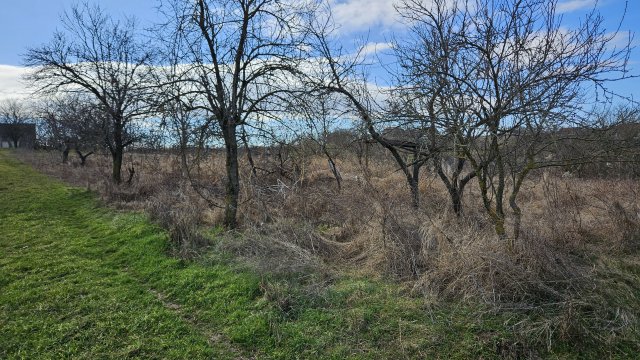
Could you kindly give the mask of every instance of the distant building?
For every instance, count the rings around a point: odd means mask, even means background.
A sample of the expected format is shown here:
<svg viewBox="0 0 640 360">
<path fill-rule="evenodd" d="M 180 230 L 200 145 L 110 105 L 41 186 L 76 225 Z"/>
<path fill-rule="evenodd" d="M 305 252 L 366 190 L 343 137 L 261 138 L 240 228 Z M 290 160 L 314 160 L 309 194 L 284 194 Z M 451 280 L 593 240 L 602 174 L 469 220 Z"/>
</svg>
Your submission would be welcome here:
<svg viewBox="0 0 640 360">
<path fill-rule="evenodd" d="M 0 148 L 16 148 L 14 147 L 33 149 L 36 141 L 36 128 L 34 124 L 0 124 Z"/>
</svg>

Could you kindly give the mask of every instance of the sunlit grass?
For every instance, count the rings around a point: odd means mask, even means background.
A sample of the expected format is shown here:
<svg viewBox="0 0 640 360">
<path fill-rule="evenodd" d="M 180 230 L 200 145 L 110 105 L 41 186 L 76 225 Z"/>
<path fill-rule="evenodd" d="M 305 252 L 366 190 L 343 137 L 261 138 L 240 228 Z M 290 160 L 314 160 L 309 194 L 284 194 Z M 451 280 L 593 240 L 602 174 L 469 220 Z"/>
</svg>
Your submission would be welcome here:
<svg viewBox="0 0 640 360">
<path fill-rule="evenodd" d="M 149 222 L 143 214 L 118 212 L 102 207 L 91 193 L 67 186 L 38 174 L 13 160 L 7 152 L 0 152 L 0 335 L 0 358 L 144 358 L 181 359 L 257 357 L 262 358 L 370 358 L 489 358 L 512 355 L 543 354 L 549 350 L 529 348 L 511 329 L 524 315 L 488 312 L 480 306 L 454 304 L 426 304 L 424 299 L 412 297 L 398 285 L 343 275 L 312 295 L 293 279 L 251 272 L 225 256 L 213 253 L 191 261 L 171 258 L 166 233 Z M 577 354 L 570 344 L 560 343 L 552 347 L 564 354 Z M 579 350 L 602 355 L 602 349 L 594 344 L 588 349 Z M 628 348 L 615 350 L 624 353 L 637 344 L 627 343 Z"/>
</svg>

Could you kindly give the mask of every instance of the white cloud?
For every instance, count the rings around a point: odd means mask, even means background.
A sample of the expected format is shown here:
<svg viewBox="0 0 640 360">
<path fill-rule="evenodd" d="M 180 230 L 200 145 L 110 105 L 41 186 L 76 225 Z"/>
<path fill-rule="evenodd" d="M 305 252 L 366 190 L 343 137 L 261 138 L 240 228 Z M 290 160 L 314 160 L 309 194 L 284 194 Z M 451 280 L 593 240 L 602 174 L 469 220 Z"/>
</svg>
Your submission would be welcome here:
<svg viewBox="0 0 640 360">
<path fill-rule="evenodd" d="M 587 8 L 592 8 L 597 2 L 597 0 L 571 0 L 567 1 L 561 2 L 557 4 L 557 13 L 565 13 L 579 10 Z"/>
<path fill-rule="evenodd" d="M 401 0 L 331 0 L 331 5 L 334 18 L 337 24 L 341 27 L 341 31 L 347 32 L 367 30 L 373 27 L 380 27 L 387 28 L 398 25 L 399 16 L 394 6 L 399 4 Z"/>
<path fill-rule="evenodd" d="M 633 35 L 633 33 L 624 31 L 618 32 L 611 32 L 604 35 L 605 38 L 609 38 L 611 39 L 608 45 L 609 49 L 612 50 L 614 49 L 621 50 L 628 46 L 635 47 L 640 44 L 640 39 L 636 39 Z"/>
<path fill-rule="evenodd" d="M 24 67 L 0 64 L 0 100 L 11 98 L 24 98 L 30 95 L 30 91 L 28 90 L 26 85 L 21 78 L 30 70 Z"/>
<path fill-rule="evenodd" d="M 392 46 L 392 44 L 388 42 L 370 42 L 361 47 L 360 51 L 360 55 L 363 56 L 374 55 L 383 51 L 390 49 Z"/>
<path fill-rule="evenodd" d="M 333 15 L 342 32 L 353 32 L 370 30 L 374 28 L 387 29 L 394 27 L 402 27 L 401 17 L 394 7 L 401 4 L 401 0 L 330 0 Z M 594 7 L 598 4 L 598 0 L 565 0 L 559 2 L 556 9 L 558 13 L 566 13 Z M 432 2 L 424 0 L 423 4 L 427 5 Z"/>
</svg>

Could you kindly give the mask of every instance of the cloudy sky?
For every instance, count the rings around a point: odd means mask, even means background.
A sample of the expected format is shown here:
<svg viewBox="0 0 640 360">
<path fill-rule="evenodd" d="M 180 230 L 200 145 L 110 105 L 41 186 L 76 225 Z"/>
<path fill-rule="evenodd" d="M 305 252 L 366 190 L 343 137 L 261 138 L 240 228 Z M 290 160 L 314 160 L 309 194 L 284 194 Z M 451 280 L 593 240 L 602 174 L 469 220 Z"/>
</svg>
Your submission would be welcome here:
<svg viewBox="0 0 640 360">
<path fill-rule="evenodd" d="M 53 32 L 60 26 L 59 15 L 77 1 L 73 0 L 0 0 L 3 4 L 0 16 L 0 98 L 29 95 L 20 79 L 25 70 L 23 66 L 23 55 L 28 47 L 36 47 L 50 40 Z M 356 45 L 367 44 L 366 49 L 368 53 L 383 52 L 388 48 L 387 44 L 393 36 L 402 36 L 404 28 L 399 22 L 393 5 L 400 0 L 329 0 L 333 9 L 335 20 L 339 24 L 341 40 L 347 48 Z M 566 17 L 568 24 L 596 4 L 606 20 L 609 29 L 614 30 L 624 8 L 626 0 L 560 0 L 558 10 Z M 154 0 L 101 0 L 100 5 L 115 16 L 134 15 L 143 26 L 151 24 L 158 18 L 154 6 L 160 2 Z M 637 33 L 635 43 L 640 45 L 640 0 L 628 0 L 627 15 L 622 26 L 622 31 L 631 31 Z M 611 87 L 616 91 L 628 95 L 634 95 L 635 100 L 640 100 L 640 78 L 618 83 Z M 631 66 L 634 74 L 640 74 L 640 49 L 634 49 Z M 377 77 L 384 77 L 383 72 L 379 71 Z M 382 82 L 386 79 L 377 79 Z"/>
</svg>

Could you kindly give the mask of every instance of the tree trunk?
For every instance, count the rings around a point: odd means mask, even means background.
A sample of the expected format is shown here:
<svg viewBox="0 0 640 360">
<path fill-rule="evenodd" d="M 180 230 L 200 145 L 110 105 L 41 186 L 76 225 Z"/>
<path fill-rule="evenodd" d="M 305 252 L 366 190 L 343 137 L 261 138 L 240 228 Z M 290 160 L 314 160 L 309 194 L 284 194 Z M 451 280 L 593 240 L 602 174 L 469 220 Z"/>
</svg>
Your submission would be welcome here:
<svg viewBox="0 0 640 360">
<path fill-rule="evenodd" d="M 242 129 L 241 136 L 242 141 L 244 146 L 247 153 L 247 159 L 251 167 L 253 178 L 256 179 L 257 177 L 257 172 L 255 164 L 253 158 L 250 146 L 248 142 L 247 136 L 246 133 L 244 126 Z"/>
<path fill-rule="evenodd" d="M 329 168 L 333 175 L 337 183 L 338 189 L 338 191 L 341 191 L 341 187 L 342 179 L 341 175 L 333 158 L 329 152 L 326 147 L 326 145 L 322 144 L 321 149 L 323 153 L 327 158 L 329 166 Z"/>
<path fill-rule="evenodd" d="M 511 249 L 513 249 L 516 241 L 520 238 L 521 226 L 522 212 L 516 201 L 517 193 L 513 193 L 510 197 L 509 201 L 511 209 L 512 209 L 514 217 L 513 232 L 513 237 L 512 241 L 509 245 Z"/>
<path fill-rule="evenodd" d="M 179 148 L 180 154 L 181 175 L 183 179 L 188 177 L 189 176 L 188 171 L 189 171 L 188 167 L 187 150 L 187 140 L 185 135 L 183 131 L 180 137 L 180 150 Z"/>
<path fill-rule="evenodd" d="M 534 152 L 530 147 L 527 152 L 528 162 L 524 168 L 514 179 L 514 184 L 513 189 L 509 198 L 509 204 L 512 210 L 514 218 L 513 231 L 513 237 L 509 247 L 513 250 L 515 246 L 515 242 L 519 239 L 521 232 L 522 211 L 517 202 L 517 197 L 524 181 L 529 172 L 534 169 L 535 165 Z"/>
<path fill-rule="evenodd" d="M 135 169 L 132 164 L 132 166 L 130 167 L 128 167 L 129 176 L 128 177 L 127 184 L 131 184 L 132 181 L 135 174 Z"/>
<path fill-rule="evenodd" d="M 495 215 L 494 218 L 494 227 L 496 234 L 502 240 L 507 240 L 507 236 L 505 226 L 505 219 L 503 214 L 499 214 L 501 215 Z"/>
<path fill-rule="evenodd" d="M 475 173 L 470 173 L 461 179 L 460 180 L 456 174 L 452 182 L 445 182 L 449 193 L 452 204 L 453 209 L 456 216 L 460 217 L 463 212 L 463 206 L 462 199 L 463 201 L 464 190 L 469 181 L 475 177 Z"/>
<path fill-rule="evenodd" d="M 331 156 L 327 155 L 328 157 L 328 161 L 330 170 L 332 173 L 336 181 L 338 187 L 338 191 L 341 191 L 341 186 L 342 178 L 340 173 L 335 162 L 334 161 Z"/>
<path fill-rule="evenodd" d="M 112 179 L 114 183 L 119 184 L 122 182 L 121 170 L 122 166 L 124 151 L 123 134 L 123 121 L 120 119 L 114 119 L 113 138 L 113 146 L 111 149 L 113 161 L 112 175 Z"/>
<path fill-rule="evenodd" d="M 65 146 L 65 147 L 62 153 L 62 163 L 65 164 L 68 162 L 68 157 L 70 149 L 69 146 Z"/>
<path fill-rule="evenodd" d="M 80 150 L 76 149 L 76 152 L 79 157 L 81 161 L 80 165 L 84 167 L 86 163 L 87 158 L 94 153 L 92 152 L 94 151 L 89 152 L 86 154 L 82 154 L 82 152 Z"/>
<path fill-rule="evenodd" d="M 412 205 L 414 208 L 418 208 L 420 203 L 419 182 L 419 177 L 420 169 L 422 165 L 419 161 L 419 153 L 414 153 L 411 179 L 409 180 L 409 184 L 411 192 L 412 200 Z"/>
<path fill-rule="evenodd" d="M 454 212 L 458 217 L 461 216 L 463 208 L 462 203 L 462 190 L 456 187 L 449 189 L 450 199 L 451 197 L 451 199 Z"/>
<path fill-rule="evenodd" d="M 409 182 L 410 189 L 411 195 L 412 206 L 415 208 L 418 208 L 420 203 L 420 199 L 419 188 L 417 179 L 412 178 Z"/>
<path fill-rule="evenodd" d="M 188 173 L 188 163 L 187 159 L 186 148 L 183 148 L 179 151 L 181 151 L 181 174 L 182 178 L 186 178 L 189 176 Z"/>
<path fill-rule="evenodd" d="M 112 175 L 112 179 L 115 184 L 120 184 L 122 180 L 121 174 L 121 170 L 123 159 L 123 155 L 124 149 L 120 146 L 116 146 L 112 155 L 113 162 Z"/>
<path fill-rule="evenodd" d="M 223 129 L 224 135 L 226 154 L 226 164 L 227 178 L 225 202 L 224 225 L 226 229 L 235 229 L 237 226 L 237 211 L 239 195 L 239 175 L 238 152 L 238 146 L 236 134 L 236 127 L 232 125 L 227 125 L 225 129 Z"/>
</svg>

